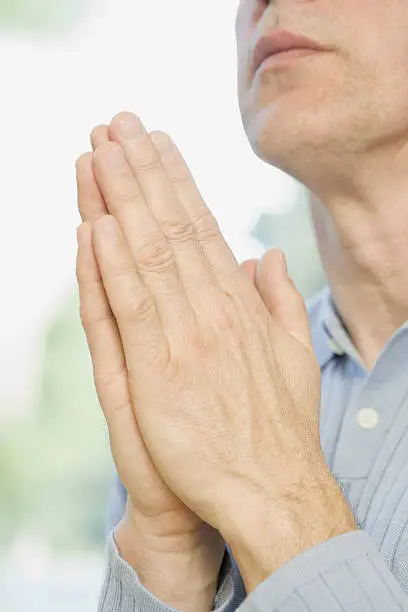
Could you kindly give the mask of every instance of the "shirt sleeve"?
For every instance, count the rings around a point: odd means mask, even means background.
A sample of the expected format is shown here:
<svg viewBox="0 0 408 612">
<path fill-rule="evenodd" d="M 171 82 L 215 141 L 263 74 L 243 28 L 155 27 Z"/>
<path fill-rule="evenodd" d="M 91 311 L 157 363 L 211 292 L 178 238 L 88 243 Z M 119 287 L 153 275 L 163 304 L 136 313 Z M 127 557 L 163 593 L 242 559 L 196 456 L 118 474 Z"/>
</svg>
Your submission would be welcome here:
<svg viewBox="0 0 408 612">
<path fill-rule="evenodd" d="M 227 547 L 214 606 L 215 612 L 328 612 L 408 612 L 408 575 L 402 588 L 367 532 L 360 530 L 336 537 L 306 551 L 284 565 L 262 583 L 247 597 L 241 576 L 230 551 Z M 133 569 L 119 555 L 112 534 L 109 539 L 107 572 L 100 600 L 99 612 L 180 612 L 162 603 L 144 588 Z M 123 514 L 125 501 L 125 490 L 116 476 L 111 498 L 110 529 L 114 527 Z"/>
<path fill-rule="evenodd" d="M 106 537 L 114 529 L 124 516 L 127 497 L 127 492 L 117 473 L 115 472 L 109 494 L 107 514 L 106 515 Z"/>
<path fill-rule="evenodd" d="M 408 596 L 387 566 L 383 557 L 368 534 L 363 531 L 355 531 L 334 538 L 306 551 L 284 565 L 257 587 L 238 608 L 239 612 L 408 612 Z"/>
<path fill-rule="evenodd" d="M 183 612 L 163 603 L 144 587 L 133 568 L 119 555 L 112 532 L 109 537 L 108 546 L 108 564 L 104 583 L 99 602 L 98 612 Z M 244 586 L 238 570 L 227 547 L 220 573 L 218 589 L 214 601 L 213 612 L 232 612 L 238 609 L 245 596 Z"/>
</svg>

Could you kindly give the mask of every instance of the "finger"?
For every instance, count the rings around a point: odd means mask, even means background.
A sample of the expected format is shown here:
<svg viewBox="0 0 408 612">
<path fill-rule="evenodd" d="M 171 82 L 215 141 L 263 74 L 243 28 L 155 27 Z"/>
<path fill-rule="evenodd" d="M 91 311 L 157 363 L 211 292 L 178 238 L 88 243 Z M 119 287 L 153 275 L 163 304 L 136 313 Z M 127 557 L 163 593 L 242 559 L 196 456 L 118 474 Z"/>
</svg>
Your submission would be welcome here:
<svg viewBox="0 0 408 612">
<path fill-rule="evenodd" d="M 243 262 L 240 265 L 241 270 L 245 273 L 246 276 L 251 282 L 254 286 L 256 283 L 256 277 L 258 261 L 257 259 L 251 259 Z"/>
<path fill-rule="evenodd" d="M 93 225 L 93 244 L 102 279 L 111 308 L 117 323 L 126 360 L 128 371 L 132 372 L 132 377 L 136 380 L 145 380 L 144 375 L 146 371 L 152 364 L 161 368 L 165 368 L 169 362 L 169 346 L 157 310 L 155 301 L 140 277 L 136 268 L 127 243 L 115 218 L 110 215 L 104 215 Z M 172 312 L 171 306 L 168 310 Z"/>
<path fill-rule="evenodd" d="M 97 219 L 102 215 L 108 213 L 104 200 L 95 180 L 92 165 L 92 153 L 88 152 L 79 157 L 76 163 L 76 174 L 77 188 L 78 206 L 82 221 L 93 221 Z"/>
<path fill-rule="evenodd" d="M 78 250 L 76 272 L 78 282 L 80 299 L 80 313 L 93 364 L 93 369 L 96 391 L 108 425 L 112 450 L 116 461 L 123 463 L 123 458 L 136 459 L 134 447 L 138 434 L 128 387 L 126 364 L 118 328 L 107 298 L 92 246 L 92 224 L 86 221 L 78 229 Z"/>
<path fill-rule="evenodd" d="M 158 130 L 150 134 L 152 140 L 161 155 L 162 164 L 170 182 L 194 229 L 201 248 L 205 255 L 210 269 L 220 287 L 229 293 L 239 296 L 241 300 L 251 311 L 255 301 L 260 308 L 259 296 L 253 294 L 254 279 L 247 276 L 245 267 L 239 266 L 234 254 L 222 235 L 217 220 L 211 212 L 203 199 L 187 164 L 177 147 L 168 135 Z"/>
<path fill-rule="evenodd" d="M 223 237 L 216 219 L 209 209 L 202 197 L 188 166 L 180 152 L 169 136 L 165 133 L 159 131 L 151 132 L 151 138 L 160 155 L 165 171 L 174 190 L 187 215 L 194 227 L 198 238 L 214 273 L 220 281 L 227 279 L 231 277 L 236 278 L 238 263 L 232 251 Z"/>
<path fill-rule="evenodd" d="M 92 246 L 92 228 L 90 223 L 83 223 L 78 230 L 77 276 L 80 295 L 80 307 L 81 317 L 93 364 L 94 377 L 97 394 L 107 422 L 112 453 L 118 472 L 130 496 L 135 491 L 138 497 L 138 508 L 143 509 L 143 500 L 151 500 L 154 487 L 159 486 L 161 491 L 163 484 L 163 480 L 157 471 L 148 451 L 138 426 L 129 390 L 129 382 L 125 358 L 118 328 L 109 304 Z"/>
<path fill-rule="evenodd" d="M 256 285 L 263 300 L 274 320 L 285 330 L 308 348 L 312 348 L 310 329 L 306 306 L 302 296 L 297 290 L 293 282 L 288 276 L 285 257 L 281 249 L 269 249 L 259 263 L 257 271 Z"/>
<path fill-rule="evenodd" d="M 121 113 L 112 120 L 110 127 L 111 139 L 120 144 L 124 151 L 128 163 L 135 177 L 146 205 L 150 210 L 171 246 L 184 290 L 189 294 L 190 302 L 202 302 L 202 294 L 212 287 L 218 287 L 209 267 L 205 255 L 197 246 L 197 242 L 193 227 L 183 207 L 180 203 L 164 170 L 159 153 L 153 144 L 142 123 L 136 116 L 130 113 Z"/>
<path fill-rule="evenodd" d="M 109 131 L 107 125 L 97 125 L 92 131 L 90 137 L 91 144 L 94 152 L 103 142 L 109 141 Z"/>
<path fill-rule="evenodd" d="M 133 259 L 133 267 L 137 272 L 156 306 L 160 320 L 168 334 L 177 330 L 177 335 L 182 336 L 190 328 L 186 326 L 191 324 L 193 312 L 180 279 L 178 266 L 171 246 L 145 201 L 137 181 L 128 164 L 122 148 L 118 144 L 110 142 L 101 145 L 96 151 L 93 158 L 95 175 L 109 211 L 117 218 Z"/>
</svg>

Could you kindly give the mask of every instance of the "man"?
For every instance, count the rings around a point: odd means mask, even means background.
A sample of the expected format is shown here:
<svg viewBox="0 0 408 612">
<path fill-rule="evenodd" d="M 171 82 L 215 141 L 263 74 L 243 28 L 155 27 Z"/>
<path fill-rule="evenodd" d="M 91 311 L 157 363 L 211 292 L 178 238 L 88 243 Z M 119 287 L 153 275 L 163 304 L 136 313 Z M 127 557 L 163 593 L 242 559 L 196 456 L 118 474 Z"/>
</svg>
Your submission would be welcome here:
<svg viewBox="0 0 408 612">
<path fill-rule="evenodd" d="M 125 113 L 93 132 L 94 151 L 78 161 L 79 205 L 84 222 L 78 231 L 78 271 L 82 318 L 93 359 L 97 391 L 108 422 L 112 450 L 119 476 L 127 491 L 126 511 L 109 543 L 109 567 L 100 603 L 101 612 L 169 611 L 316 612 L 408 610 L 408 60 L 408 5 L 405 0 L 377 2 L 370 0 L 241 0 L 237 18 L 240 107 L 246 132 L 256 155 L 302 181 L 313 192 L 312 215 L 329 286 L 309 304 L 308 313 L 287 274 L 279 251 L 268 251 L 258 267 L 252 260 L 239 268 L 200 196 L 179 153 L 163 150 L 171 144 L 160 131 L 147 136 L 139 119 Z M 291 51 L 258 64 L 266 54 L 284 49 Z"/>
</svg>

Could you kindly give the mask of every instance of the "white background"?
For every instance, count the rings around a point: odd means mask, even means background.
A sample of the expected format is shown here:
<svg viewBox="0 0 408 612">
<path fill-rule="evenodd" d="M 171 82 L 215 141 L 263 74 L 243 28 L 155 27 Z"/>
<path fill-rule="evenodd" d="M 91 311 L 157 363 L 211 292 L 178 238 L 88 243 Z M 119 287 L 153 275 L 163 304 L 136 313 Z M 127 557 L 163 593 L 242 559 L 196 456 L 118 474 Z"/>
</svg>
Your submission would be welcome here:
<svg viewBox="0 0 408 612">
<path fill-rule="evenodd" d="M 0 413 L 16 416 L 26 407 L 35 370 L 39 336 L 44 322 L 75 281 L 76 227 L 81 221 L 77 212 L 74 166 L 75 158 L 89 148 L 88 134 L 94 125 L 108 121 L 120 110 L 130 110 L 140 115 L 148 130 L 160 129 L 170 133 L 185 157 L 207 202 L 216 216 L 239 261 L 262 254 L 262 246 L 248 236 L 260 212 L 284 207 L 296 197 L 297 185 L 292 179 L 256 158 L 247 141 L 240 118 L 236 89 L 236 51 L 235 30 L 236 0 L 203 2 L 173 1 L 105 0 L 95 3 L 77 28 L 62 40 L 0 39 L 1 73 L 1 92 L 0 268 Z"/>
</svg>

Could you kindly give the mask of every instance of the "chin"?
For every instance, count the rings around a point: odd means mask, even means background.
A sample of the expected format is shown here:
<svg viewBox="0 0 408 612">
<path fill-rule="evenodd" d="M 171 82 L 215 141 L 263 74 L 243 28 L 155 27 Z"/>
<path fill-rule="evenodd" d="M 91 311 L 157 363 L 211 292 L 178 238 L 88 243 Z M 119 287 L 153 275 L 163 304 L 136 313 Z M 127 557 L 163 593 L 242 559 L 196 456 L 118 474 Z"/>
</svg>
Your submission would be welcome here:
<svg viewBox="0 0 408 612">
<path fill-rule="evenodd" d="M 242 119 L 245 131 L 252 149 L 261 160 L 289 174 L 299 181 L 304 182 L 311 164 L 321 163 L 322 160 L 335 145 L 338 153 L 338 139 L 340 135 L 336 135 L 333 130 L 334 117 L 331 113 L 317 112 L 306 105 L 300 107 L 298 103 L 292 108 L 283 101 L 269 105 L 256 113 L 243 115 Z M 344 131 L 341 136 L 342 141 L 344 137 Z"/>
<path fill-rule="evenodd" d="M 350 147 L 358 149 L 360 136 L 365 133 L 361 130 L 361 115 L 365 113 L 367 99 L 363 99 L 364 104 L 359 104 L 360 93 L 352 80 L 343 78 L 346 75 L 340 66 L 334 66 L 338 70 L 333 70 L 332 57 L 329 53 L 326 58 L 330 63 L 321 60 L 299 64 L 299 69 L 286 70 L 278 74 L 266 71 L 250 82 L 240 73 L 238 84 L 239 104 L 243 125 L 252 149 L 261 160 L 282 170 L 301 182 L 305 182 L 313 171 L 312 165 L 320 164 L 327 168 L 352 151 Z"/>
</svg>

